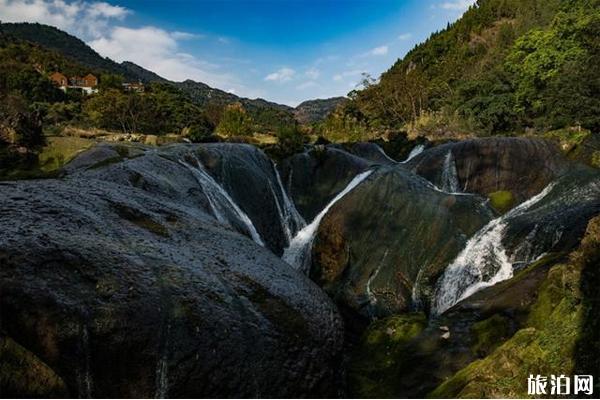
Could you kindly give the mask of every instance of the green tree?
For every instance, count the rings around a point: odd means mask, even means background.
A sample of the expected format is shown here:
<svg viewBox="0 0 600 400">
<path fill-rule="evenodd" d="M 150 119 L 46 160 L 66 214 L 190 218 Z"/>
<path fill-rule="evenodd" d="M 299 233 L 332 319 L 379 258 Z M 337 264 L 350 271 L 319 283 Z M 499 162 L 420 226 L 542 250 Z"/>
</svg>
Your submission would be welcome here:
<svg viewBox="0 0 600 400">
<path fill-rule="evenodd" d="M 226 107 L 223 112 L 220 122 L 216 129 L 216 131 L 219 135 L 231 137 L 232 136 L 250 136 L 253 132 L 253 126 L 252 119 L 240 103 L 236 103 Z"/>
</svg>

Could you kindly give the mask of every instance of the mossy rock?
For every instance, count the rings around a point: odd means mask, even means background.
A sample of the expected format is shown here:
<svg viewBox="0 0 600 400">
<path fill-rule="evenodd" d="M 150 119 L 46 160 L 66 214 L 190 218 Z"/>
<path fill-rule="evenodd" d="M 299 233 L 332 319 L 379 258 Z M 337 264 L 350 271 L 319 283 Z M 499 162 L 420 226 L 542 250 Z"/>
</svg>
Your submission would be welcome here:
<svg viewBox="0 0 600 400">
<path fill-rule="evenodd" d="M 472 362 L 438 386 L 428 396 L 434 398 L 527 398 L 527 376 L 532 373 L 546 376 L 564 374 L 568 376 L 575 374 L 597 374 L 600 370 L 597 359 L 600 354 L 600 346 L 596 324 L 599 299 L 597 288 L 586 288 L 587 282 L 598 279 L 598 262 L 600 258 L 600 217 L 596 217 L 589 223 L 587 231 L 579 249 L 570 254 L 569 262 L 554 265 L 549 271 L 545 280 L 541 286 L 536 301 L 532 306 L 524 327 L 485 358 Z M 487 320 L 474 325 L 474 331 L 479 331 L 480 343 L 494 326 L 500 324 L 500 320 L 495 321 Z"/>
<path fill-rule="evenodd" d="M 489 194 L 488 196 L 490 200 L 490 204 L 494 209 L 500 213 L 505 213 L 511 209 L 515 203 L 515 199 L 511 191 L 504 190 L 500 190 Z"/>
<path fill-rule="evenodd" d="M 600 151 L 594 151 L 591 157 L 591 165 L 596 168 L 600 168 Z"/>
<path fill-rule="evenodd" d="M 495 313 L 493 316 L 482 321 L 476 323 L 472 326 L 471 331 L 474 337 L 474 343 L 472 346 L 472 351 L 479 356 L 484 356 L 489 354 L 509 337 L 511 333 L 510 322 L 508 318 Z"/>
<path fill-rule="evenodd" d="M 365 398 L 384 398 L 395 397 L 395 375 L 398 363 L 402 362 L 402 355 L 407 344 L 421 333 L 428 323 L 424 313 L 397 315 L 373 322 L 368 328 L 357 347 L 351 356 L 348 375 L 350 396 Z"/>
<path fill-rule="evenodd" d="M 32 353 L 10 338 L 4 336 L 0 336 L 0 392 L 3 397 L 29 397 L 34 398 L 39 397 L 43 398 L 58 397 L 70 397 L 65 384 L 61 378 L 47 365 Z"/>
</svg>

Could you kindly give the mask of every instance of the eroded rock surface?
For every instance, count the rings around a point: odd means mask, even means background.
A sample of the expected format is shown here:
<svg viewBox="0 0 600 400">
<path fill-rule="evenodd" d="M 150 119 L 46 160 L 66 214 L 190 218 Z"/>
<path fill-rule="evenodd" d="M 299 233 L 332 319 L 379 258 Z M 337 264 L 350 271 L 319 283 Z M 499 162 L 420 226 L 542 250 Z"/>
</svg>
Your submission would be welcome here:
<svg viewBox="0 0 600 400">
<path fill-rule="evenodd" d="M 0 317 L 3 358 L 23 353 L 41 373 L 38 381 L 22 370 L 28 364 L 4 364 L 0 379 L 3 395 L 26 396 L 47 395 L 94 397 L 273 397 L 335 396 L 338 389 L 341 323 L 335 306 L 315 284 L 289 267 L 274 254 L 233 227 L 219 223 L 209 211 L 201 186 L 175 153 L 197 151 L 199 158 L 210 164 L 197 146 L 183 146 L 161 152 L 145 152 L 134 158 L 115 159 L 115 154 L 105 150 L 111 162 L 102 163 L 101 156 L 72 170 L 65 179 L 0 183 L 0 224 L 3 233 L 0 238 Z M 234 148 L 234 156 L 247 150 Z"/>
</svg>

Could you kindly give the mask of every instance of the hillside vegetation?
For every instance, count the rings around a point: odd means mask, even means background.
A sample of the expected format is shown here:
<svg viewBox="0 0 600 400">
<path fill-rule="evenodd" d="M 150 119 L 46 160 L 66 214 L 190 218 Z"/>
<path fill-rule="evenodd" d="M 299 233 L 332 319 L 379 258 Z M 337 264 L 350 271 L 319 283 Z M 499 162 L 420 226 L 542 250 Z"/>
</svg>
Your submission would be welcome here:
<svg viewBox="0 0 600 400">
<path fill-rule="evenodd" d="M 350 94 L 351 100 L 330 117 L 322 126 L 323 133 L 336 139 L 340 136 L 349 135 L 355 138 L 376 136 L 384 131 L 405 129 L 417 134 L 439 137 L 455 137 L 462 134 L 490 135 L 518 133 L 528 131 L 539 132 L 569 127 L 583 127 L 596 131 L 600 125 L 600 1 L 594 0 L 479 0 L 458 21 L 432 36 L 399 60 L 377 80 L 366 76 L 363 89 Z"/>
<path fill-rule="evenodd" d="M 198 82 L 188 81 L 177 83 L 168 81 L 132 63 L 126 62 L 119 64 L 103 58 L 78 39 L 54 28 L 38 24 L 0 24 L 0 176 L 13 170 L 30 169 L 39 160 L 45 159 L 46 155 L 37 155 L 49 136 L 61 135 L 65 132 L 97 132 L 130 135 L 177 135 L 193 141 L 215 140 L 214 132 L 226 138 L 250 137 L 256 133 L 278 136 L 284 131 L 288 143 L 291 131 L 294 148 L 303 141 L 291 108 L 259 99 L 254 100 L 244 99 Z M 93 74 L 99 78 L 98 93 L 87 96 L 76 90 L 61 91 L 50 79 L 50 74 L 58 71 L 69 77 Z M 121 84 L 132 81 L 145 83 L 143 92 L 127 91 Z"/>
</svg>

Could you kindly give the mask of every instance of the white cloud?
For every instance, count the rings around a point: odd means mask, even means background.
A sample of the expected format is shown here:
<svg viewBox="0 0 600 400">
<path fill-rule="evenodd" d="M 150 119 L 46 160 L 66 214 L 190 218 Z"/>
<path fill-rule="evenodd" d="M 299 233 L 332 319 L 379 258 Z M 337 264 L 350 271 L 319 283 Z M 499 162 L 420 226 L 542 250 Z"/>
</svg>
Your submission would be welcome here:
<svg viewBox="0 0 600 400">
<path fill-rule="evenodd" d="M 299 90 L 304 90 L 309 88 L 316 87 L 318 86 L 316 82 L 312 81 L 307 81 L 295 87 Z"/>
<path fill-rule="evenodd" d="M 316 68 L 312 67 L 305 72 L 305 76 L 312 80 L 315 80 L 319 78 L 321 74 L 320 70 Z"/>
<path fill-rule="evenodd" d="M 230 42 L 230 40 L 228 38 L 224 37 L 218 37 L 217 41 L 222 44 L 229 44 Z"/>
<path fill-rule="evenodd" d="M 389 49 L 387 45 L 383 45 L 375 48 L 370 51 L 370 55 L 376 56 L 385 55 L 387 54 Z"/>
<path fill-rule="evenodd" d="M 411 38 L 412 36 L 412 34 L 410 33 L 403 33 L 398 36 L 398 40 L 401 41 L 405 41 Z"/>
<path fill-rule="evenodd" d="M 230 87 L 236 84 L 237 90 L 240 86 L 233 76 L 216 71 L 219 66 L 197 58 L 190 54 L 179 52 L 177 39 L 182 35 L 177 32 L 170 32 L 150 26 L 140 28 L 116 27 L 107 35 L 94 40 L 88 44 L 102 55 L 109 57 L 119 62 L 127 60 L 140 65 L 170 80 L 179 81 L 190 79 L 203 82 L 215 87 Z"/>
<path fill-rule="evenodd" d="M 336 81 L 341 81 L 345 79 L 345 78 L 354 77 L 360 76 L 364 71 L 360 70 L 347 70 L 349 71 L 344 71 L 333 76 L 333 80 Z"/>
<path fill-rule="evenodd" d="M 99 53 L 116 61 L 131 61 L 168 79 L 178 81 L 189 79 L 202 82 L 214 87 L 222 88 L 251 97 L 266 96 L 262 89 L 248 87 L 242 84 L 235 75 L 220 71 L 219 66 L 198 58 L 190 54 L 179 51 L 179 41 L 205 37 L 202 35 L 178 31 L 171 32 L 152 26 L 137 28 L 116 25 L 123 25 L 123 20 L 133 12 L 125 7 L 112 5 L 105 1 L 83 0 L 0 0 L 0 19 L 4 22 L 37 22 L 54 26 L 81 38 Z M 222 37 L 216 39 L 221 43 L 229 43 L 229 39 Z"/>
<path fill-rule="evenodd" d="M 441 3 L 439 6 L 441 8 L 447 10 L 459 11 L 463 12 L 465 11 L 472 5 L 477 1 L 475 0 L 452 0 Z"/>
<path fill-rule="evenodd" d="M 265 81 L 269 81 L 284 82 L 291 80 L 294 76 L 296 71 L 290 68 L 285 67 L 267 75 L 264 79 Z"/>
<path fill-rule="evenodd" d="M 96 37 L 107 31 L 111 20 L 121 20 L 132 12 L 125 7 L 115 6 L 105 2 L 91 1 L 75 1 L 69 2 L 62 0 L 0 0 L 0 20 L 7 22 L 36 22 L 53 26 L 84 38 Z"/>
<path fill-rule="evenodd" d="M 174 39 L 179 40 L 200 39 L 204 38 L 205 36 L 204 35 L 189 33 L 188 32 L 174 31 L 175 32 L 171 32 L 171 35 Z"/>
</svg>

